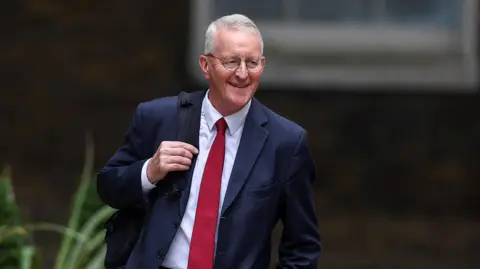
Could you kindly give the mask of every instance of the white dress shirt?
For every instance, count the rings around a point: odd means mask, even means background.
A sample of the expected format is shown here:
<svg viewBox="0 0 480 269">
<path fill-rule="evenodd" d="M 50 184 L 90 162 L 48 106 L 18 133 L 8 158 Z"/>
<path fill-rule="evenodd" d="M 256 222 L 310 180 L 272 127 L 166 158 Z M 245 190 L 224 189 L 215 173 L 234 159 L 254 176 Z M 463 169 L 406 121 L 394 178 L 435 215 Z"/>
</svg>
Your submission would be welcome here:
<svg viewBox="0 0 480 269">
<path fill-rule="evenodd" d="M 215 124 L 222 116 L 213 106 L 208 98 L 208 91 L 202 103 L 200 128 L 199 133 L 199 152 L 193 174 L 190 192 L 185 213 L 168 252 L 162 265 L 169 268 L 176 269 L 187 269 L 189 252 L 196 211 L 201 182 L 208 155 L 216 135 L 216 129 Z M 225 132 L 226 139 L 226 143 L 223 172 L 221 182 L 220 205 L 224 204 L 223 203 L 234 162 L 242 134 L 244 125 L 251 103 L 250 101 L 246 106 L 239 111 L 225 118 L 229 129 Z M 141 174 L 142 186 L 144 193 L 146 193 L 155 187 L 147 178 L 146 169 L 150 159 L 143 165 Z M 219 205 L 219 216 L 220 218 L 221 207 Z"/>
</svg>

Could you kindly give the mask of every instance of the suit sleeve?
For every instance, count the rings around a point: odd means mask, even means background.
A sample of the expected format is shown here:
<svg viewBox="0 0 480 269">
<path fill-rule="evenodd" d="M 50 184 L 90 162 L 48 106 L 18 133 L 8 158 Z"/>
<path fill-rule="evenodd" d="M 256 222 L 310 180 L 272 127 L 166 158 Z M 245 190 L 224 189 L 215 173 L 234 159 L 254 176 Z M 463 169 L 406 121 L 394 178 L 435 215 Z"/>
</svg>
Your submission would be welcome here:
<svg viewBox="0 0 480 269">
<path fill-rule="evenodd" d="M 313 184 L 316 177 L 316 172 L 314 162 L 308 147 L 306 131 L 303 131 L 299 138 L 289 167 L 287 183 L 285 187 L 283 200 L 280 212 L 280 218 L 283 224 L 283 231 L 279 248 L 279 260 L 278 269 L 295 268 L 317 268 L 317 263 L 321 250 L 321 245 L 316 214 L 314 206 L 313 188 Z"/>
<path fill-rule="evenodd" d="M 144 121 L 141 105 L 138 105 L 134 114 L 133 121 L 125 136 L 124 143 L 108 161 L 106 165 L 101 169 L 97 175 L 97 190 L 100 197 L 103 202 L 112 207 L 117 209 L 134 208 L 144 208 L 145 204 L 144 194 L 142 190 L 142 179 L 141 181 L 142 168 L 144 164 L 150 156 L 148 156 L 148 147 L 146 144 L 147 139 L 145 129 L 148 129 Z"/>
</svg>

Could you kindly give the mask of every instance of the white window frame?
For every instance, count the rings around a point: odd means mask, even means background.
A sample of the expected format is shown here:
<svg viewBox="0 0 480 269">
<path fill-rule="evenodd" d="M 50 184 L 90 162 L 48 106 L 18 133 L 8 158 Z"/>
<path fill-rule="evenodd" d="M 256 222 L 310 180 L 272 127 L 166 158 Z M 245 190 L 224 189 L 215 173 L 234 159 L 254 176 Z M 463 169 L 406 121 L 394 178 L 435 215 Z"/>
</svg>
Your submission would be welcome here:
<svg viewBox="0 0 480 269">
<path fill-rule="evenodd" d="M 478 83 L 477 60 L 477 34 L 478 0 L 464 0 L 461 17 L 462 19 L 458 36 L 452 37 L 451 30 L 430 27 L 420 28 L 397 27 L 387 26 L 330 25 L 299 23 L 270 23 L 256 22 L 260 29 L 265 43 L 265 54 L 267 61 L 261 84 L 271 88 L 287 90 L 291 88 L 317 89 L 327 86 L 338 86 L 350 89 L 366 89 L 366 87 L 387 86 L 401 87 L 414 90 L 426 89 L 435 91 L 444 89 L 475 90 Z M 197 82 L 206 83 L 198 64 L 199 55 L 203 52 L 205 33 L 207 26 L 214 18 L 210 15 L 212 0 L 191 0 L 191 29 L 189 47 L 188 70 Z M 407 65 L 377 64 L 362 65 L 342 64 L 317 64 L 309 66 L 301 62 L 297 63 L 287 62 L 283 56 L 296 57 L 300 53 L 307 56 L 318 57 L 335 54 L 345 57 L 389 55 L 410 60 Z M 426 57 L 435 62 L 427 65 L 421 65 L 418 59 Z"/>
</svg>

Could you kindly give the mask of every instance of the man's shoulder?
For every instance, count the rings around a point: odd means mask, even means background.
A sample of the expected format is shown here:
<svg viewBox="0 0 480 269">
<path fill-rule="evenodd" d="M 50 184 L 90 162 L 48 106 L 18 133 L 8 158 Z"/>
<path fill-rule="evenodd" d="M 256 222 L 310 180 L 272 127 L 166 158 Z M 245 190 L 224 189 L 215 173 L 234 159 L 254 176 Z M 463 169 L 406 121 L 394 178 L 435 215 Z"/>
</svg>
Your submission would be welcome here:
<svg viewBox="0 0 480 269">
<path fill-rule="evenodd" d="M 273 133 L 285 138 L 298 139 L 302 134 L 306 133 L 306 130 L 298 124 L 292 120 L 287 118 L 288 117 L 283 116 L 264 105 L 259 102 L 265 114 L 268 119 L 268 122 L 265 128 L 272 129 L 269 131 L 273 131 Z"/>
<path fill-rule="evenodd" d="M 147 115 L 145 116 L 152 115 L 162 115 L 166 113 L 164 112 L 170 112 L 175 111 L 177 104 L 178 96 L 174 95 L 170 96 L 161 97 L 145 101 L 138 104 L 137 109 L 142 111 L 142 114 Z"/>
<path fill-rule="evenodd" d="M 176 114 L 177 110 L 179 95 L 170 95 L 149 100 L 142 102 L 138 104 L 137 109 L 139 111 L 144 115 L 148 116 L 151 115 L 154 117 L 160 117 L 165 115 L 169 115 Z M 200 91 L 187 92 L 186 98 L 197 101 L 197 99 L 202 97 L 202 96 L 205 91 L 198 90 Z"/>
</svg>

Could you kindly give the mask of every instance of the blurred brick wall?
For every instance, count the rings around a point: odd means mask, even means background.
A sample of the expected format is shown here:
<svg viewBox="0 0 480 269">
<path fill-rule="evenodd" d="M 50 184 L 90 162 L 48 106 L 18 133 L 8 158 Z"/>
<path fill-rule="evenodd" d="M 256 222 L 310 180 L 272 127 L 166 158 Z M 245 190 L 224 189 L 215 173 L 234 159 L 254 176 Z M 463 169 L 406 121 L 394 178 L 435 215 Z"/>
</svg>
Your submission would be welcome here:
<svg viewBox="0 0 480 269">
<path fill-rule="evenodd" d="M 263 89 L 257 94 L 258 98 L 277 112 L 299 123 L 308 130 L 320 177 L 317 186 L 317 205 L 326 247 L 324 266 L 330 268 L 403 268 L 401 261 L 413 268 L 450 268 L 454 265 L 470 266 L 479 262 L 480 232 L 473 228 L 479 219 L 480 168 L 480 101 L 477 94 L 402 94 L 400 90 L 389 94 L 357 93 L 326 89 L 316 92 L 306 92 L 296 88 L 287 92 Z M 76 187 L 83 162 L 84 136 L 87 129 L 94 131 L 96 146 L 96 166 L 100 167 L 122 141 L 133 110 L 138 102 L 178 92 L 180 88 L 198 89 L 186 75 L 185 63 L 188 25 L 188 4 L 186 0 L 165 2 L 151 0 L 141 4 L 131 1 L 79 1 L 72 3 L 40 0 L 6 2 L 3 6 L 1 31 L 7 36 L 0 44 L 2 52 L 2 91 L 0 101 L 0 118 L 4 125 L 0 134 L 0 162 L 12 164 L 17 195 L 27 218 L 31 220 L 66 221 L 71 196 Z M 50 234 L 41 234 L 38 239 L 47 249 L 47 254 L 53 255 L 57 241 L 45 240 Z"/>
</svg>

